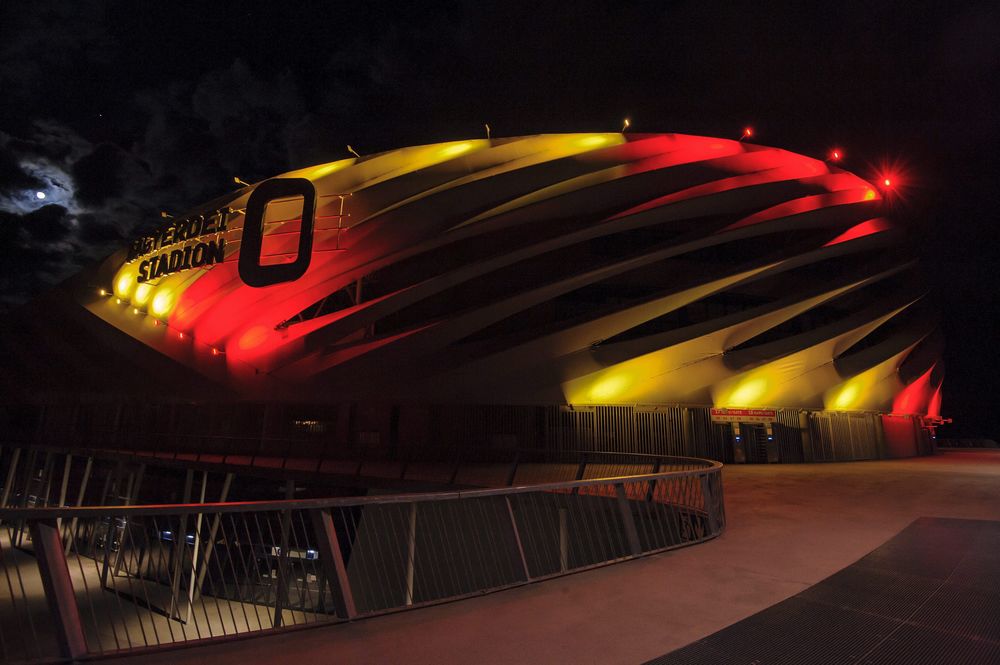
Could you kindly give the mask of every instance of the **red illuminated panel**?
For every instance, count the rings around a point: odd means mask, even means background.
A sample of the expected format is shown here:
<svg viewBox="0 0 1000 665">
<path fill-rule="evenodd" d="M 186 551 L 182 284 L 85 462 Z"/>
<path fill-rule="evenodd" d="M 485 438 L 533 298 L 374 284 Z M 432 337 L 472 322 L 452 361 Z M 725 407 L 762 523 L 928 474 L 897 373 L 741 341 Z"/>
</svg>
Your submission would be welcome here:
<svg viewBox="0 0 1000 665">
<path fill-rule="evenodd" d="M 896 396 L 893 403 L 893 413 L 900 414 L 911 414 L 922 413 L 927 409 L 934 392 L 930 382 L 931 374 L 934 369 L 932 365 L 926 372 L 911 383 Z"/>
<path fill-rule="evenodd" d="M 941 401 L 942 397 L 941 390 L 941 386 L 938 386 L 931 398 L 928 405 L 926 415 L 930 418 L 941 418 Z"/>
<path fill-rule="evenodd" d="M 860 223 L 854 226 L 825 244 L 824 246 L 830 246 L 888 230 L 892 228 L 887 219 L 881 218 L 873 218 Z"/>
</svg>

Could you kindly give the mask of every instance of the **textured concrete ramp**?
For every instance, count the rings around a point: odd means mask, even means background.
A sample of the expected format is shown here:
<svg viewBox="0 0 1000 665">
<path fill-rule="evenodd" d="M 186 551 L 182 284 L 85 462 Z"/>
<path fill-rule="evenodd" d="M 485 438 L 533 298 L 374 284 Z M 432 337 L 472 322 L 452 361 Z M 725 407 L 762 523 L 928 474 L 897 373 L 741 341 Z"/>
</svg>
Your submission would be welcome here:
<svg viewBox="0 0 1000 665">
<path fill-rule="evenodd" d="M 684 665 L 830 663 L 847 664 L 1000 663 L 1000 522 L 920 517 L 893 538 L 857 562 L 792 597 L 683 648 L 649 662 L 653 665 Z"/>
</svg>

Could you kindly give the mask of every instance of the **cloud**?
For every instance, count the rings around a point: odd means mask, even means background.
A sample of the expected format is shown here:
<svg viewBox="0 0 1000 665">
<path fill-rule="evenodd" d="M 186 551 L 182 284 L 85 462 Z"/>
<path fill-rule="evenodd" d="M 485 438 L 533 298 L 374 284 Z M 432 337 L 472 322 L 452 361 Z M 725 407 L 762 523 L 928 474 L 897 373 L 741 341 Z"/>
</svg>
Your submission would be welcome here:
<svg viewBox="0 0 1000 665">
<path fill-rule="evenodd" d="M 67 209 L 59 205 L 49 204 L 42 207 L 23 216 L 21 220 L 24 229 L 32 241 L 43 243 L 53 243 L 67 239 L 71 230 L 71 222 L 67 214 Z"/>
</svg>

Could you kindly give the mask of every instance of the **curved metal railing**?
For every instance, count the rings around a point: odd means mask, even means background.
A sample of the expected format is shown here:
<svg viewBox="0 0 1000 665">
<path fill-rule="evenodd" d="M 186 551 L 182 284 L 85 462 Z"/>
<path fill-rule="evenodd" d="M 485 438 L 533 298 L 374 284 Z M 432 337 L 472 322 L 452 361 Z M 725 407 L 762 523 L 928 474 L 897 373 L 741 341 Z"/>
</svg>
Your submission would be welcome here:
<svg viewBox="0 0 1000 665">
<path fill-rule="evenodd" d="M 194 640 L 221 639 L 299 626 L 343 621 L 463 598 L 702 542 L 720 534 L 725 524 L 720 463 L 705 460 L 661 457 L 640 462 L 672 469 L 651 473 L 442 492 L 309 500 L 134 506 L 0 509 L 0 596 L 0 649 L 5 660 L 67 658 L 165 646 Z"/>
</svg>

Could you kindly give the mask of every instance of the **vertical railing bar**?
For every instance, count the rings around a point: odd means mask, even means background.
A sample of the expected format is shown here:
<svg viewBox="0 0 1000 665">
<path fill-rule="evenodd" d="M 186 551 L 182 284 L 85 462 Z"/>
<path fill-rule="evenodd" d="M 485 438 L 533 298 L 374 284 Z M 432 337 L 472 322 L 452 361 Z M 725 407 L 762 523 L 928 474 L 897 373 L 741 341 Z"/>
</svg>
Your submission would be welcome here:
<svg viewBox="0 0 1000 665">
<path fill-rule="evenodd" d="M 426 540 L 429 544 L 431 556 L 440 556 L 440 552 L 444 550 L 444 536 L 440 529 L 434 528 L 434 525 L 439 525 L 440 521 L 435 521 L 432 503 L 428 503 L 417 510 L 428 518 L 422 532 L 427 534 Z M 444 594 L 448 586 L 442 571 L 447 566 L 427 566 L 421 572 L 421 578 L 425 583 L 431 598 L 438 597 Z"/>
<path fill-rule="evenodd" d="M 703 500 L 703 504 L 707 517 L 709 533 L 713 534 L 717 532 L 717 527 L 716 518 L 712 503 L 712 495 L 709 486 L 709 476 L 703 473 L 700 477 Z"/>
<path fill-rule="evenodd" d="M 577 559 L 583 559 L 582 565 L 587 565 L 594 562 L 597 558 L 596 542 L 591 533 L 590 524 L 586 521 L 593 516 L 587 514 L 587 510 L 583 505 L 586 500 L 582 492 L 586 491 L 586 486 L 578 488 L 580 493 L 572 493 L 568 494 L 552 492 L 544 492 L 539 494 L 539 498 L 550 497 L 555 505 L 557 521 L 560 509 L 565 511 L 567 524 L 566 533 L 566 565 L 564 570 L 562 564 L 562 557 L 561 548 L 558 555 L 560 564 L 559 568 L 560 572 L 567 572 L 580 566 L 572 565 L 572 554 L 578 553 Z M 575 536 L 580 545 L 579 549 L 571 546 Z"/>
<path fill-rule="evenodd" d="M 60 486 L 60 490 L 58 502 L 58 507 L 65 507 L 66 495 L 67 495 L 69 478 L 72 468 L 72 461 L 73 457 L 72 453 L 66 453 Z M 57 529 L 61 534 L 62 524 L 62 519 L 57 517 Z"/>
<path fill-rule="evenodd" d="M 589 530 L 583 523 L 584 516 L 583 511 L 579 510 L 579 506 L 583 501 L 583 497 L 578 494 L 566 494 L 553 492 L 557 505 L 565 503 L 566 517 L 566 535 L 567 551 L 566 572 L 579 567 L 572 565 L 572 555 L 577 549 L 572 546 L 573 540 L 572 536 L 577 536 L 581 545 L 578 552 L 583 555 L 584 565 L 591 563 L 597 558 L 597 552 L 593 538 L 590 537 Z"/>
<path fill-rule="evenodd" d="M 496 553 L 496 547 L 488 547 L 491 531 L 491 526 L 485 515 L 484 498 L 473 498 L 466 502 L 471 513 L 475 513 L 477 507 L 482 519 L 473 522 L 474 546 L 476 551 L 469 554 L 475 556 L 478 560 L 479 566 L 473 565 L 470 570 L 471 572 L 480 571 L 491 571 L 496 569 L 496 561 L 494 556 L 492 564 L 484 566 L 483 562 L 487 561 L 489 556 Z M 460 505 L 463 500 L 458 500 L 455 505 Z"/>
<path fill-rule="evenodd" d="M 7 646 L 7 640 L 4 634 L 2 623 L 0 625 L 0 650 L 2 657 L 2 661 L 6 662 L 13 659 Z M 2 555 L 0 555 L 0 566 L 4 566 L 2 559 Z M 2 548 L 2 541 L 0 541 L 0 548 Z M 11 598 L 11 599 L 13 608 L 13 598 Z M 15 615 L 16 613 L 16 607 L 15 609 Z"/>
<path fill-rule="evenodd" d="M 373 602 L 377 603 L 378 607 L 372 609 L 386 609 L 394 606 L 392 597 L 387 587 L 388 573 L 388 566 L 384 560 L 384 549 L 382 541 L 382 537 L 390 538 L 391 529 L 386 527 L 391 526 L 391 516 L 389 512 L 394 508 L 384 505 L 370 505 L 364 507 L 358 519 L 358 534 L 355 544 L 355 548 L 360 543 L 362 536 L 366 537 L 368 545 L 368 557 L 360 555 L 360 560 L 364 565 L 366 574 L 360 576 L 365 580 L 375 585 L 372 591 L 377 591 L 378 599 L 373 592 L 371 598 Z M 355 553 L 362 555 L 363 553 L 352 548 L 352 560 Z M 380 529 L 378 523 L 383 518 L 385 522 Z"/>
<path fill-rule="evenodd" d="M 221 605 L 225 599 L 219 594 L 210 568 L 204 562 L 201 570 L 205 570 L 209 585 L 212 590 L 212 602 L 215 608 L 220 624 L 223 636 L 228 635 L 225 624 L 225 618 L 222 611 Z M 197 522 L 195 543 L 197 544 L 200 540 L 200 536 L 201 527 L 205 522 L 203 512 L 199 512 Z M 198 595 L 205 607 L 204 593 L 199 589 Z M 194 571 L 194 566 L 192 566 L 192 583 L 197 580 L 197 575 Z M 236 631 L 235 615 L 233 621 L 234 634 Z M 204 547 L 203 550 L 202 559 L 204 559 L 207 551 Z M 192 564 L 197 559 L 192 555 Z M 223 594 L 225 590 L 222 586 Z"/>
<path fill-rule="evenodd" d="M 152 611 L 153 606 L 150 600 L 144 577 L 142 574 L 142 558 L 140 557 L 138 561 L 138 568 L 136 575 L 139 585 L 142 590 L 144 602 L 145 602 L 149 619 L 152 626 L 154 638 L 157 645 L 162 644 L 156 625 L 156 619 Z M 145 550 L 149 550 L 148 535 L 148 529 L 144 519 L 141 530 L 146 544 Z M 126 574 L 131 577 L 131 567 L 126 563 Z M 129 523 L 134 525 L 134 522 Z"/>
<path fill-rule="evenodd" d="M 202 570 L 211 571 L 211 562 L 215 561 L 215 568 L 218 572 L 219 586 L 221 593 L 216 589 L 211 572 L 207 572 L 205 577 L 199 577 L 202 587 L 206 576 L 213 591 L 213 596 L 217 607 L 224 602 L 230 613 L 234 634 L 240 634 L 239 625 L 233 607 L 233 601 L 229 594 L 225 579 L 225 571 L 218 556 L 213 556 L 209 553 L 214 552 L 214 542 L 218 537 L 219 530 L 222 526 L 222 513 L 215 513 L 209 528 L 209 538 L 213 541 L 213 545 L 210 549 L 207 545 L 203 550 Z M 203 596 L 203 590 L 199 585 L 198 593 Z"/>
<path fill-rule="evenodd" d="M 152 530 L 155 536 L 156 548 L 158 559 L 156 563 L 155 577 L 147 571 L 153 566 L 154 546 L 149 534 L 149 525 L 145 525 L 143 530 L 146 546 L 146 568 L 147 572 L 144 576 L 141 563 L 138 574 L 145 590 L 147 581 L 160 585 L 160 570 L 162 570 L 162 547 L 160 547 L 158 524 L 155 516 L 151 516 Z M 167 616 L 166 621 L 167 634 L 169 634 L 171 643 L 176 642 L 171 623 L 171 619 Z M 154 629 L 158 643 L 162 644 L 159 636 L 159 632 L 156 628 L 156 618 L 152 616 Z M 148 607 L 153 608 L 147 590 L 146 597 Z"/>
<path fill-rule="evenodd" d="M 505 586 L 510 586 L 520 581 L 522 568 L 520 560 L 510 548 L 511 543 L 507 535 L 509 533 L 513 536 L 512 532 L 508 532 L 508 528 L 512 528 L 514 524 L 509 521 L 509 514 L 505 500 L 507 497 L 497 497 L 491 499 L 489 504 L 491 509 L 493 523 L 495 527 L 496 539 L 498 543 L 497 551 L 503 553 L 503 559 L 506 565 Z"/>
<path fill-rule="evenodd" d="M 484 497 L 479 500 L 480 513 L 482 517 L 479 524 L 484 526 L 483 539 L 483 557 L 488 557 L 489 563 L 484 569 L 489 577 L 489 589 L 509 584 L 511 569 L 509 551 L 505 548 L 501 549 L 498 545 L 498 523 L 496 519 L 495 501 L 496 497 Z M 484 568 L 481 564 L 480 569 Z"/>
<path fill-rule="evenodd" d="M 643 515 L 642 526 L 642 532 L 645 536 L 647 545 L 643 552 L 652 551 L 659 549 L 657 531 L 659 524 L 659 514 L 655 505 L 645 499 L 651 495 L 653 485 L 656 480 L 647 480 L 636 484 L 637 495 L 640 490 L 643 497 L 634 500 L 637 510 Z"/>
<path fill-rule="evenodd" d="M 603 555 L 601 561 L 606 562 L 616 560 L 627 556 L 628 546 L 623 539 L 627 537 L 627 526 L 622 522 L 620 529 L 615 514 L 616 506 L 612 506 L 613 500 L 606 494 L 610 486 L 604 485 L 594 485 L 593 489 L 595 493 L 595 504 L 597 496 L 601 501 L 596 504 L 598 508 L 597 515 L 604 524 L 604 533 L 610 534 L 607 540 L 601 540 Z M 595 526 L 598 521 L 595 516 Z"/>
<path fill-rule="evenodd" d="M 432 514 L 437 513 L 437 518 L 436 523 L 440 525 L 441 531 L 441 540 L 446 551 L 455 553 L 455 548 L 452 544 L 451 538 L 448 529 L 447 529 L 442 506 L 438 505 L 439 502 L 429 502 L 425 508 Z M 447 567 L 448 576 L 452 589 L 461 589 L 461 582 L 453 565 Z"/>
<path fill-rule="evenodd" d="M 404 538 L 400 537 L 405 532 L 407 522 L 403 517 L 403 510 L 406 504 L 395 504 L 390 508 L 385 509 L 390 523 L 390 528 L 386 530 L 386 545 L 384 562 L 386 566 L 386 579 L 390 579 L 390 572 L 394 579 L 399 571 L 398 567 L 400 561 L 405 562 Z M 401 606 L 397 600 L 400 596 L 397 592 L 402 591 L 403 604 L 405 604 L 405 588 L 401 589 L 393 589 L 389 597 L 393 607 Z M 403 583 L 405 584 L 405 577 Z"/>
<path fill-rule="evenodd" d="M 22 497 L 20 501 L 15 503 L 21 507 L 26 507 L 31 493 L 31 488 L 34 472 L 35 463 L 37 459 L 38 451 L 32 447 L 29 451 L 27 463 L 24 467 L 23 472 Z M 20 547 L 23 535 L 23 528 L 26 521 L 22 518 L 17 521 L 15 529 L 16 535 L 12 537 L 11 546 L 16 549 Z"/>
<path fill-rule="evenodd" d="M 270 602 L 273 591 L 275 598 L 275 604 L 277 604 L 277 594 L 275 587 L 277 576 L 277 570 L 272 578 L 272 565 L 274 542 L 274 536 L 270 526 L 270 518 L 265 514 L 264 522 L 267 526 L 267 532 L 266 536 L 269 542 L 269 549 L 262 541 L 261 546 L 267 567 L 267 573 L 268 583 L 264 605 L 273 611 L 268 612 L 271 623 L 271 628 L 276 628 L 280 625 L 275 625 L 273 608 L 271 608 Z M 265 538 L 265 533 L 260 524 L 260 513 L 254 512 L 254 518 L 261 541 Z"/>
<path fill-rule="evenodd" d="M 335 621 L 337 617 L 335 609 L 331 616 L 330 608 L 331 604 L 327 600 L 327 590 L 331 588 L 332 581 L 326 579 L 324 564 L 321 560 L 321 550 L 318 545 L 319 535 L 312 525 L 311 513 L 304 511 L 301 519 L 304 532 L 307 536 L 308 542 L 312 543 L 311 548 L 317 551 L 316 558 L 311 563 L 317 582 L 316 594 L 317 598 L 317 605 L 313 608 L 318 622 L 326 622 Z"/>
<path fill-rule="evenodd" d="M 282 510 L 279 515 L 281 540 L 278 561 L 278 598 L 275 609 L 275 626 L 283 625 L 284 606 L 288 604 L 289 582 L 288 576 L 289 570 L 289 563 L 288 550 L 289 546 L 290 510 Z M 294 481 L 288 480 L 286 484 L 286 499 L 294 499 Z M 290 613 L 290 614 L 294 622 L 294 614 Z"/>
<path fill-rule="evenodd" d="M 16 474 L 21 453 L 21 447 L 16 447 L 12 454 L 7 471 L 6 478 L 3 488 L 2 495 L 0 495 L 0 508 L 8 507 L 8 503 L 10 498 L 12 488 Z"/>
<path fill-rule="evenodd" d="M 126 578 L 129 590 L 129 596 L 132 600 L 131 604 L 135 611 L 144 645 L 148 647 L 149 643 L 140 611 L 139 606 L 135 601 L 137 598 L 131 580 L 131 575 L 127 573 Z M 126 544 L 126 538 L 130 537 L 130 530 L 128 518 L 124 516 L 123 521 L 124 525 L 122 537 L 117 554 L 115 568 L 117 569 L 120 562 L 123 556 Z M 112 578 L 117 577 L 117 570 L 110 570 L 108 575 Z M 113 517 L 112 524 L 115 524 Z"/>
<path fill-rule="evenodd" d="M 227 545 L 225 556 L 229 564 L 235 586 L 234 592 L 239 606 L 243 615 L 246 632 L 250 632 L 250 625 L 249 620 L 243 600 L 243 594 L 241 590 L 240 577 L 236 570 L 233 547 L 235 546 L 236 540 L 228 536 L 224 523 L 224 517 L 222 513 L 218 513 L 214 525 L 217 526 L 216 539 L 221 530 L 222 539 Z M 221 569 L 222 565 L 219 561 L 219 555 L 211 557 L 217 562 L 217 566 Z M 228 589 L 224 584 L 224 588 L 228 597 Z M 232 600 L 230 600 L 230 609 L 232 609 Z M 225 579 L 224 572 L 221 576 Z M 228 515 L 232 519 L 232 514 Z M 237 630 L 237 634 L 241 631 Z"/>
<path fill-rule="evenodd" d="M 93 464 L 93 455 L 88 455 L 77 496 L 76 507 L 82 506 L 91 475 Z M 76 528 L 78 519 L 75 515 L 70 522 L 70 532 L 72 533 Z M 75 538 L 72 539 L 67 550 L 67 554 L 72 551 L 72 547 L 75 546 Z"/>
<path fill-rule="evenodd" d="M 99 653 L 105 654 L 104 643 L 101 637 L 100 624 L 98 621 L 90 586 L 87 582 L 87 576 L 83 561 L 84 556 L 78 551 L 75 555 L 84 587 L 85 592 L 91 612 L 95 634 L 98 642 L 98 649 Z M 112 623 L 112 634 L 115 644 L 115 650 L 120 650 L 120 645 L 117 639 L 117 635 Z M 71 546 L 75 546 L 76 535 L 74 531 L 69 534 L 72 539 Z"/>
<path fill-rule="evenodd" d="M 577 522 L 573 526 L 573 533 L 578 533 L 584 536 L 583 541 L 587 548 L 587 557 L 584 565 L 590 565 L 610 558 L 608 548 L 609 542 L 600 536 L 604 534 L 610 540 L 613 531 L 604 511 L 602 498 L 600 494 L 595 495 L 591 494 L 593 486 L 586 485 L 579 488 L 579 494 L 567 496 L 568 521 Z"/>
<path fill-rule="evenodd" d="M 169 542 L 169 546 L 165 546 L 161 535 L 164 530 L 160 528 L 160 523 L 154 519 L 154 529 L 157 545 L 157 561 L 156 578 L 157 582 L 162 584 L 161 579 L 165 575 L 165 584 L 167 588 L 173 589 L 173 578 L 174 562 L 177 550 L 176 545 L 176 538 L 172 538 Z M 172 597 L 167 599 L 166 609 L 167 624 L 173 640 L 177 641 L 173 631 L 174 616 L 171 612 Z M 180 630 L 181 642 L 189 639 L 187 632 L 188 628 L 184 622 L 177 621 Z M 173 535 L 179 533 L 178 529 L 170 515 L 166 517 L 166 524 Z"/>
<path fill-rule="evenodd" d="M 625 526 L 628 539 L 632 554 L 637 556 L 641 553 L 641 549 L 636 528 L 630 506 L 626 497 L 623 483 L 617 483 L 615 486 L 619 506 Z"/>
<path fill-rule="evenodd" d="M 203 519 L 203 512 L 200 511 L 195 514 L 194 521 L 194 540 L 190 559 L 191 571 L 188 582 L 187 599 L 187 606 L 186 621 L 190 621 L 192 614 L 192 608 L 194 600 L 195 586 L 198 578 L 197 566 L 199 549 L 201 549 L 201 527 Z M 198 503 L 204 504 L 207 490 L 208 478 L 208 471 L 203 469 L 200 494 Z M 187 548 L 186 531 L 183 535 L 184 548 Z"/>
<path fill-rule="evenodd" d="M 591 518 L 590 525 L 596 537 L 594 542 L 598 549 L 598 557 L 593 563 L 605 562 L 618 558 L 618 547 L 620 543 L 620 532 L 614 519 L 614 513 L 606 510 L 607 498 L 604 494 L 605 487 L 597 485 L 586 486 L 587 497 L 592 499 L 591 504 L 586 510 L 584 514 Z M 606 534 L 606 539 L 600 536 Z"/>
<path fill-rule="evenodd" d="M 257 579 L 262 580 L 263 576 L 261 573 L 257 557 L 254 552 L 254 540 L 249 529 L 249 522 L 246 517 L 246 513 L 242 513 L 241 518 L 247 537 L 247 542 L 250 550 L 249 557 L 253 562 L 254 568 L 257 574 Z M 260 604 L 257 599 L 256 589 L 255 588 L 252 597 L 252 603 L 254 610 L 254 614 L 258 622 L 258 626 L 260 630 L 264 630 L 260 617 Z M 255 521 L 257 523 L 256 512 L 253 512 Z M 270 589 L 270 574 L 268 569 L 269 587 Z M 266 611 L 264 616 L 271 616 Z M 234 529 L 237 528 L 234 522 Z M 266 607 L 266 598 L 265 600 L 265 609 Z"/>
<path fill-rule="evenodd" d="M 407 562 L 407 575 L 404 588 L 404 600 L 407 605 L 412 605 L 416 598 L 417 586 L 417 529 L 419 524 L 421 538 L 425 543 L 432 562 L 435 555 L 440 556 L 442 551 L 449 552 L 448 548 L 443 546 L 444 541 L 441 529 L 446 528 L 441 513 L 436 514 L 434 502 L 421 503 L 416 501 L 411 503 L 411 511 L 407 516 L 407 546 L 406 550 Z M 448 586 L 440 571 L 451 566 L 422 566 L 419 579 L 424 593 L 424 600 L 434 600 L 444 595 L 444 589 Z M 413 557 L 412 567 L 408 559 L 412 551 Z"/>
<path fill-rule="evenodd" d="M 537 491 L 522 495 L 518 495 L 514 498 L 524 497 L 524 521 L 528 527 L 523 532 L 529 549 L 525 551 L 526 558 L 529 550 L 537 557 L 540 566 L 539 575 L 544 575 L 550 568 L 551 558 L 546 556 L 549 551 L 543 544 L 546 540 L 544 536 L 549 530 L 542 528 L 543 519 L 542 514 L 543 508 L 539 508 L 539 499 Z M 528 567 L 530 573 L 530 563 Z M 523 502 L 518 500 L 519 504 Z"/>
<path fill-rule="evenodd" d="M 379 532 L 378 523 L 387 507 L 378 505 L 361 506 L 357 513 L 352 510 L 349 514 L 354 533 L 351 549 L 351 562 L 356 564 L 360 586 L 369 585 L 371 590 L 364 596 L 370 611 L 374 612 L 392 606 L 386 587 L 386 574 L 384 568 L 380 569 L 379 564 L 381 560 L 383 544 L 376 536 Z M 362 539 L 367 536 L 367 550 L 362 547 Z"/>
<path fill-rule="evenodd" d="M 409 509 L 407 535 L 406 564 L 405 591 L 405 604 L 409 606 L 413 604 L 414 596 L 416 545 L 417 511 L 417 502 L 410 502 Z"/>
<path fill-rule="evenodd" d="M 23 631 L 23 624 L 21 618 L 21 614 L 17 612 L 17 595 L 10 574 L 10 567 L 7 562 L 7 556 L 0 541 L 0 565 L 2 565 L 10 592 L 11 600 L 15 615 L 18 620 L 18 624 L 21 629 L 19 632 L 24 646 L 25 653 L 29 652 L 27 637 L 27 631 Z M 31 621 L 31 613 L 23 588 L 23 583 L 19 583 L 22 593 L 20 597 L 25 610 L 24 613 L 27 617 L 30 624 Z M 12 530 L 8 528 L 8 543 L 12 542 Z M 20 579 L 17 562 L 14 562 L 15 571 Z M 30 643 L 38 645 L 37 637 Z M 13 545 L 9 545 L 8 549 L 14 550 Z M 34 634 L 33 625 L 30 630 Z"/>
<path fill-rule="evenodd" d="M 344 507 L 330 509 L 333 533 L 336 540 L 334 541 L 340 549 L 340 560 L 343 565 L 343 580 L 350 589 L 350 571 L 347 566 L 349 561 L 344 555 L 344 551 L 340 543 L 339 536 L 337 536 L 335 524 L 335 515 L 339 516 L 342 526 L 346 543 L 351 549 L 350 557 L 352 562 L 354 561 L 354 547 L 357 540 L 357 533 L 354 520 L 352 514 L 350 525 L 348 522 L 348 515 L 352 512 L 350 508 Z M 356 564 L 354 570 L 359 571 L 365 570 L 363 566 Z M 338 568 L 338 582 L 341 581 L 340 572 Z M 352 589 L 352 601 L 354 600 Z M 353 617 L 344 617 L 350 619 Z"/>
<path fill-rule="evenodd" d="M 497 564 L 498 570 L 502 564 L 503 571 L 501 577 L 502 586 L 509 586 L 520 579 L 516 563 L 509 546 L 510 542 L 507 536 L 508 516 L 501 496 L 484 498 L 484 512 L 488 517 L 489 533 L 488 543 L 489 550 Z"/>
<path fill-rule="evenodd" d="M 460 499 L 453 501 L 454 508 L 453 512 L 456 528 L 463 534 L 466 545 L 464 549 L 466 553 L 468 584 L 466 592 L 474 590 L 477 586 L 476 581 L 477 562 L 483 561 L 482 546 L 482 534 L 477 524 L 473 523 L 472 528 L 465 528 L 466 508 L 471 513 L 477 500 L 474 498 L 465 500 Z"/>
<path fill-rule="evenodd" d="M 524 517 L 529 527 L 523 530 L 529 544 L 524 556 L 527 556 L 529 550 L 537 555 L 539 563 L 542 567 L 539 571 L 539 575 L 544 575 L 558 564 L 558 542 L 556 542 L 556 554 L 555 558 L 548 556 L 552 551 L 547 545 L 550 539 L 545 536 L 552 533 L 552 528 L 548 528 L 548 514 L 558 514 L 559 506 L 550 505 L 549 497 L 542 495 L 539 491 L 522 495 L 525 499 Z M 527 569 L 531 570 L 530 562 Z"/>
<path fill-rule="evenodd" d="M 106 529 L 105 541 L 105 545 L 103 549 L 104 557 L 104 567 L 97 561 L 98 553 L 96 546 L 93 548 L 94 556 L 95 572 L 97 575 L 99 587 L 102 592 L 106 590 L 106 580 L 104 572 L 107 564 L 110 535 Z M 128 648 L 132 648 L 132 637 L 129 631 L 127 622 L 125 618 L 125 612 L 121 604 L 121 599 L 114 587 L 114 582 L 112 578 L 112 594 L 116 602 L 118 609 L 118 617 L 120 618 L 124 635 L 124 641 L 128 643 Z M 121 642 L 119 642 L 119 649 L 121 649 Z M 103 523 L 103 519 L 99 518 L 101 523 Z M 95 523 L 95 532 L 97 531 L 97 527 Z"/>
<path fill-rule="evenodd" d="M 313 623 L 322 622 L 320 609 L 323 605 L 323 590 L 321 584 L 321 577 L 315 560 L 308 557 L 308 551 L 314 548 L 318 555 L 319 550 L 309 544 L 316 539 L 309 539 L 310 531 L 305 521 L 304 510 L 297 511 L 299 525 L 305 541 L 306 556 L 302 559 L 304 572 L 304 586 L 308 600 Z M 317 580 L 316 597 L 314 599 L 309 584 L 309 578 L 310 574 Z M 305 605 L 303 605 L 303 618 L 306 622 L 309 616 L 305 613 Z"/>
<path fill-rule="evenodd" d="M 272 543 L 278 542 L 278 554 L 275 561 L 274 610 L 271 615 L 271 624 L 276 628 L 280 628 L 284 623 L 285 589 L 281 589 L 285 579 L 283 575 L 284 558 L 288 556 L 288 544 L 281 535 L 279 530 L 279 538 L 274 538 L 274 531 L 271 527 L 272 517 L 278 517 L 278 528 L 284 529 L 281 511 L 273 511 L 270 517 L 263 522 L 267 525 L 268 537 Z"/>
<path fill-rule="evenodd" d="M 221 514 L 216 514 L 213 520 L 212 525 L 209 531 L 209 539 L 206 545 L 207 549 L 202 567 L 203 570 L 207 567 L 215 548 L 216 534 L 221 522 Z M 228 472 L 224 475 L 223 485 L 220 494 L 219 503 L 224 503 L 227 501 L 229 492 L 234 478 L 234 473 Z M 203 574 L 200 573 L 198 581 L 196 585 L 196 593 L 200 593 L 203 581 Z"/>
<path fill-rule="evenodd" d="M 33 642 L 37 645 L 38 643 L 38 638 L 31 612 L 28 608 L 27 594 L 26 593 L 23 580 L 19 566 L 15 563 L 14 568 L 24 604 L 25 605 L 29 628 L 31 633 Z M 19 526 L 19 534 L 24 522 L 22 519 Z M 10 549 L 17 549 L 14 547 Z"/>
<path fill-rule="evenodd" d="M 678 489 L 680 484 L 676 478 L 672 478 L 668 481 L 665 481 L 662 492 L 663 498 L 663 502 L 669 507 L 671 520 L 667 524 L 672 527 L 672 533 L 671 537 L 674 544 L 680 544 L 682 541 L 681 533 L 679 505 L 676 499 L 678 493 Z"/>
<path fill-rule="evenodd" d="M 521 537 L 513 510 L 509 494 L 504 496 L 504 500 L 507 508 L 507 512 L 513 532 L 515 542 L 521 563 L 525 581 L 529 582 L 532 580 L 528 566 Z"/>
<path fill-rule="evenodd" d="M 459 551 L 461 558 L 464 563 L 464 585 L 461 592 L 466 593 L 474 588 L 473 572 L 474 568 L 472 550 L 475 545 L 465 530 L 460 527 L 459 518 L 462 509 L 455 509 L 461 501 L 460 499 L 445 502 L 449 504 L 456 504 L 450 512 L 451 531 L 456 534 L 456 540 L 459 545 Z"/>
<path fill-rule="evenodd" d="M 408 534 L 408 520 L 403 514 L 406 504 L 396 504 L 388 511 L 391 516 L 392 527 L 387 531 L 387 535 L 394 534 L 395 538 L 388 538 L 387 555 L 387 564 L 391 565 L 393 574 L 399 574 L 399 562 L 403 563 L 405 571 L 406 559 L 406 545 L 404 534 Z M 402 605 L 405 606 L 406 597 L 405 580 L 405 573 L 402 579 L 403 588 L 396 590 L 402 592 Z M 395 600 L 400 595 L 393 593 L 391 597 Z"/>
<path fill-rule="evenodd" d="M 674 544 L 669 533 L 669 529 L 671 517 L 669 507 L 657 500 L 658 494 L 662 492 L 661 488 L 667 481 L 663 478 L 652 480 L 649 505 L 656 512 L 657 516 L 655 523 L 659 532 L 661 547 L 667 547 Z"/>
<path fill-rule="evenodd" d="M 179 523 L 177 531 L 178 535 L 173 538 L 173 546 L 171 590 L 171 599 L 168 614 L 171 618 L 175 616 L 181 621 L 180 598 L 180 589 L 182 568 L 186 550 L 186 530 L 188 515 L 184 513 L 179 516 Z M 188 504 L 191 500 L 191 494 L 194 470 L 190 468 L 185 471 L 183 495 L 183 503 Z M 200 633 L 195 624 L 196 632 Z"/>
<path fill-rule="evenodd" d="M 307 600 L 312 606 L 312 599 L 309 592 L 308 575 L 306 568 L 308 559 L 303 557 L 297 559 L 302 567 L 302 584 L 298 588 L 298 597 L 300 609 L 303 624 L 308 623 L 308 619 L 305 608 Z M 294 549 L 301 552 L 304 549 L 299 542 L 297 530 L 295 526 L 295 515 L 298 514 L 301 522 L 301 510 L 290 511 L 290 535 Z M 291 610 L 294 622 L 294 608 Z M 292 578 L 298 580 L 297 576 L 293 575 Z M 294 606 L 290 602 L 290 608 Z"/>
</svg>

